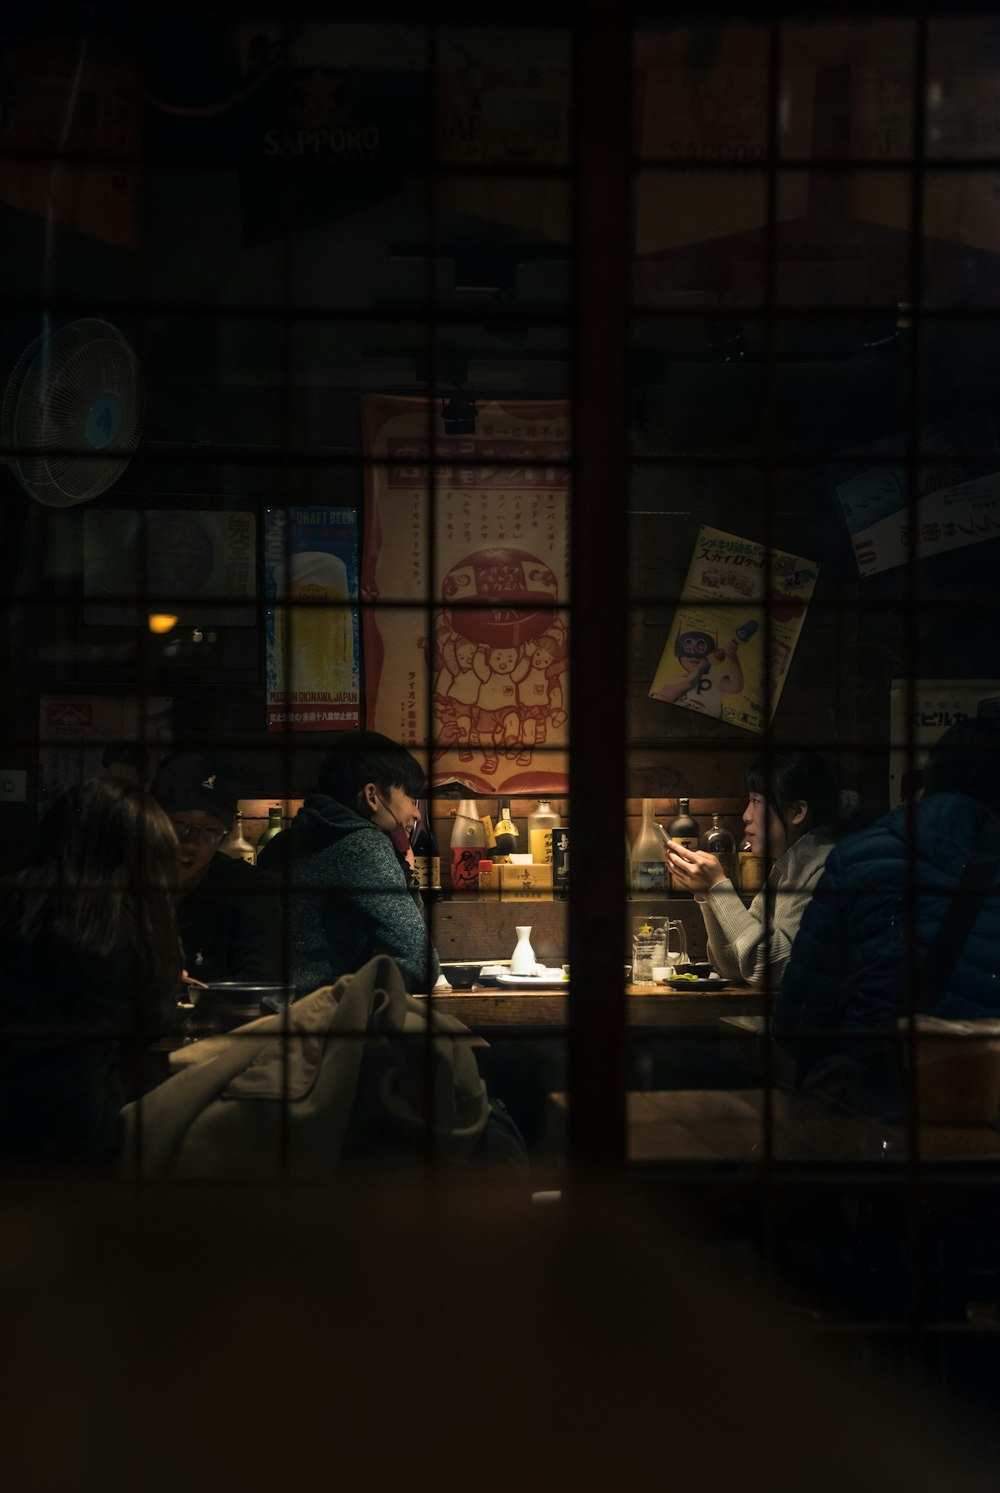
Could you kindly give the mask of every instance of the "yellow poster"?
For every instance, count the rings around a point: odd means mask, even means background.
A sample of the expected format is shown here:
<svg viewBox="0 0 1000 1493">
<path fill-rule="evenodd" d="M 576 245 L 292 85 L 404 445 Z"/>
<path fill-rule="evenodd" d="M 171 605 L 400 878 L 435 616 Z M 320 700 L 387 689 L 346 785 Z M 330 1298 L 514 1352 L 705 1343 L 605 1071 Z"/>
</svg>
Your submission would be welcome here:
<svg viewBox="0 0 1000 1493">
<path fill-rule="evenodd" d="M 772 548 L 768 567 L 766 546 L 704 526 L 700 530 L 675 617 L 650 690 L 650 697 L 761 733 L 780 699 L 805 613 L 818 575 L 818 564 Z"/>
<path fill-rule="evenodd" d="M 566 401 L 479 402 L 469 428 L 458 434 L 448 430 L 443 414 L 423 398 L 373 395 L 363 398 L 366 464 L 362 583 L 367 725 L 409 745 L 429 748 L 433 782 L 461 782 L 473 795 L 561 793 L 567 787 L 568 697 L 569 420 Z"/>
</svg>

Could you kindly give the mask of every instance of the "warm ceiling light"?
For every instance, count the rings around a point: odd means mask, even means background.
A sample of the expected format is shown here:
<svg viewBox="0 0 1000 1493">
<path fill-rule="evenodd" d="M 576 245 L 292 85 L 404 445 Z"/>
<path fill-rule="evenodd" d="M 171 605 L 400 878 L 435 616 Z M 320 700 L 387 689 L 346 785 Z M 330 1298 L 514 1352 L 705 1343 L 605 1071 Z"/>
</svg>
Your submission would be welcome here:
<svg viewBox="0 0 1000 1493">
<path fill-rule="evenodd" d="M 176 626 L 178 619 L 177 615 L 162 613 L 148 614 L 148 628 L 151 633 L 159 635 L 168 633 Z"/>
</svg>

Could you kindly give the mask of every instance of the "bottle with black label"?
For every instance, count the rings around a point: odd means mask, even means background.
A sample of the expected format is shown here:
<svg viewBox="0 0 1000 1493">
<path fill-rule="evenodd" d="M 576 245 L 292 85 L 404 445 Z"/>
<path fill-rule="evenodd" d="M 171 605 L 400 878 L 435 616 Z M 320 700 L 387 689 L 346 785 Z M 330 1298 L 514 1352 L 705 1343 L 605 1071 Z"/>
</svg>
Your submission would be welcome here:
<svg viewBox="0 0 1000 1493">
<path fill-rule="evenodd" d="M 718 812 L 712 814 L 712 825 L 703 838 L 701 848 L 717 858 L 725 874 L 735 886 L 737 882 L 737 871 L 735 841 L 730 831 L 723 826 Z"/>
<path fill-rule="evenodd" d="M 509 800 L 502 800 L 498 819 L 494 827 L 494 834 L 496 845 L 496 859 L 507 860 L 517 847 L 518 832 L 512 821 Z"/>
<path fill-rule="evenodd" d="M 431 895 L 441 892 L 440 867 L 440 855 L 434 834 L 428 800 L 418 800 L 418 816 L 411 831 L 410 840 L 414 861 L 413 876 L 426 901 Z"/>
<path fill-rule="evenodd" d="M 653 815 L 653 798 L 642 799 L 643 815 L 641 827 L 631 850 L 631 886 L 634 893 L 663 893 L 666 889 L 666 868 L 663 839 Z"/>
<path fill-rule="evenodd" d="M 689 813 L 689 798 L 683 797 L 679 799 L 679 813 L 670 823 L 668 832 L 669 837 L 690 849 L 694 850 L 699 848 L 700 831 L 696 821 Z"/>
<path fill-rule="evenodd" d="M 679 799 L 679 811 L 668 827 L 668 838 L 674 840 L 691 850 L 699 849 L 700 832 L 697 822 L 689 813 L 689 798 L 683 797 Z M 686 896 L 690 895 L 685 888 L 675 884 L 671 878 L 672 889 L 678 895 Z"/>
</svg>

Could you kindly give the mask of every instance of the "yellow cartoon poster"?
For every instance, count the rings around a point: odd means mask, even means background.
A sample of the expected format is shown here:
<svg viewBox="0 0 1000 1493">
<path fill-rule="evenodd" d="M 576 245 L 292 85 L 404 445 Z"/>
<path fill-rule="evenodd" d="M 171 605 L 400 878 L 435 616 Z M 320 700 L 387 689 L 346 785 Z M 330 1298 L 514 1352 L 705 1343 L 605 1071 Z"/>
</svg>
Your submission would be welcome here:
<svg viewBox="0 0 1000 1493">
<path fill-rule="evenodd" d="M 700 531 L 675 617 L 650 690 L 650 697 L 761 733 L 780 698 L 818 570 L 817 563 L 771 548 L 769 569 L 766 547 L 703 525 Z"/>
</svg>

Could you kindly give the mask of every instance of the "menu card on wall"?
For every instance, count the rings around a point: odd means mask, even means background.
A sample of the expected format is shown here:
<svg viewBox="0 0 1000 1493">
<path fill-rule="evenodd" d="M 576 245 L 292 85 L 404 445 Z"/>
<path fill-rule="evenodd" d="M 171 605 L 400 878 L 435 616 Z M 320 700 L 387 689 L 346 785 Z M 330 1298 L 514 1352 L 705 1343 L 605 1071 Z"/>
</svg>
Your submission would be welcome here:
<svg viewBox="0 0 1000 1493">
<path fill-rule="evenodd" d="M 769 553 L 763 545 L 704 526 L 700 530 L 675 617 L 650 690 L 650 697 L 759 733 L 763 731 L 780 698 L 818 571 L 817 563 L 772 548 Z"/>
<path fill-rule="evenodd" d="M 149 754 L 151 772 L 171 737 L 172 698 L 167 696 L 132 697 L 84 694 L 40 695 L 39 706 L 39 808 L 42 813 L 66 790 L 103 772 L 102 759 L 105 748 L 114 743 L 127 743 L 145 746 Z"/>
<path fill-rule="evenodd" d="M 265 593 L 271 602 L 266 615 L 266 649 L 267 729 L 272 730 L 322 731 L 352 729 L 360 725 L 360 662 L 359 655 L 357 510 L 312 506 L 269 509 L 266 514 Z"/>
<path fill-rule="evenodd" d="M 894 808 L 904 804 L 918 785 L 915 775 L 926 761 L 929 750 L 951 726 L 958 721 L 991 715 L 994 698 L 1000 693 L 1000 679 L 940 680 L 914 680 L 895 679 L 890 682 L 890 718 L 889 805 Z M 912 738 L 913 756 L 911 761 L 908 743 Z"/>
</svg>

